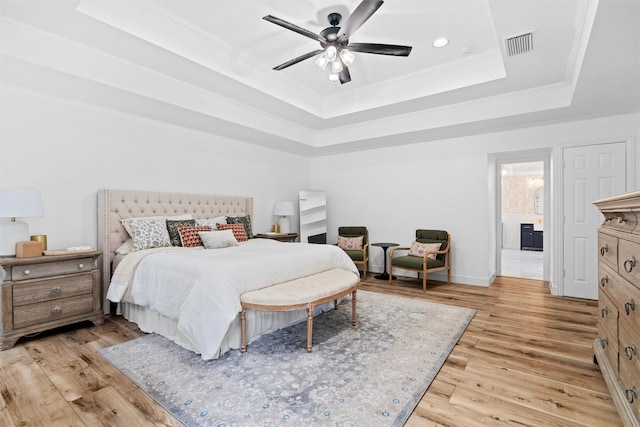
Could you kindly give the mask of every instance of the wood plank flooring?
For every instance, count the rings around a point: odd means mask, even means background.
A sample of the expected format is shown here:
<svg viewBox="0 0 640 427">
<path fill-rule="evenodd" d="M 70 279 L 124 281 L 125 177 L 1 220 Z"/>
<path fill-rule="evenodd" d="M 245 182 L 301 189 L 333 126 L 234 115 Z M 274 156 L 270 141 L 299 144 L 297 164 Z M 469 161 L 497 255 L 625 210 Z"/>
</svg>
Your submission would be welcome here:
<svg viewBox="0 0 640 427">
<path fill-rule="evenodd" d="M 597 301 L 550 296 L 546 282 L 524 279 L 498 278 L 489 288 L 429 281 L 426 294 L 421 291 L 421 281 L 413 279 L 396 279 L 391 286 L 370 276 L 361 285 L 362 289 L 477 309 L 476 315 L 409 419 L 406 426 L 599 426 L 616 427 L 621 423 L 598 367 L 594 365 L 591 344 L 596 335 Z M 135 325 L 118 316 L 109 316 L 103 325 L 80 324 L 20 340 L 15 348 L 0 353 L 0 426 L 179 426 L 179 422 L 95 352 L 100 349 L 142 335 Z"/>
</svg>

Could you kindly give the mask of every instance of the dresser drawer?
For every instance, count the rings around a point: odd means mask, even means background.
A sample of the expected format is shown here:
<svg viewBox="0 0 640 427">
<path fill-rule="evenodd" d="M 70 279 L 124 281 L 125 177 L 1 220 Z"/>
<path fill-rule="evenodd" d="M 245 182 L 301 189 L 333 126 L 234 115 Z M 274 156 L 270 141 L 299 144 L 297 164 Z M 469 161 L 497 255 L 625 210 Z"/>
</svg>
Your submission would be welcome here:
<svg viewBox="0 0 640 427">
<path fill-rule="evenodd" d="M 80 272 L 91 271 L 94 267 L 91 258 L 84 258 L 82 259 L 56 262 L 42 263 L 37 263 L 18 266 L 14 266 L 11 271 L 11 280 L 16 281 L 40 278 Z"/>
<path fill-rule="evenodd" d="M 618 248 L 618 271 L 620 275 L 632 283 L 640 284 L 640 244 L 623 239 L 619 239 Z"/>
<path fill-rule="evenodd" d="M 602 290 L 599 290 L 598 313 L 598 338 L 599 344 L 602 348 L 613 369 L 617 372 L 619 360 L 618 350 L 618 311 L 616 306 Z"/>
<path fill-rule="evenodd" d="M 621 286 L 620 282 L 624 280 L 609 266 L 602 261 L 598 263 L 598 283 L 599 293 L 602 292 L 606 294 L 614 305 L 619 308 L 622 301 L 621 291 L 619 289 Z"/>
<path fill-rule="evenodd" d="M 606 228 L 609 228 L 626 232 L 630 232 L 635 229 L 638 223 L 638 219 L 636 213 L 628 211 L 630 212 L 625 212 L 605 213 L 605 219 L 602 225 Z"/>
<path fill-rule="evenodd" d="M 633 364 L 629 363 L 625 356 L 621 354 L 620 357 L 620 380 L 621 390 L 625 398 L 636 418 L 640 420 L 640 380 L 637 368 L 634 368 Z"/>
<path fill-rule="evenodd" d="M 601 262 L 602 261 L 617 271 L 618 257 L 618 238 L 601 232 L 598 232 L 598 249 L 599 253 L 598 258 Z"/>
<path fill-rule="evenodd" d="M 14 307 L 57 299 L 67 298 L 73 296 L 85 294 L 91 294 L 93 291 L 93 277 L 90 272 L 89 274 L 81 274 L 69 277 L 45 280 L 41 280 L 25 282 L 14 285 L 13 290 L 13 303 Z"/>
<path fill-rule="evenodd" d="M 14 308 L 14 328 L 20 328 L 38 324 L 50 322 L 81 314 L 93 312 L 93 294 L 83 295 L 20 306 Z"/>
</svg>

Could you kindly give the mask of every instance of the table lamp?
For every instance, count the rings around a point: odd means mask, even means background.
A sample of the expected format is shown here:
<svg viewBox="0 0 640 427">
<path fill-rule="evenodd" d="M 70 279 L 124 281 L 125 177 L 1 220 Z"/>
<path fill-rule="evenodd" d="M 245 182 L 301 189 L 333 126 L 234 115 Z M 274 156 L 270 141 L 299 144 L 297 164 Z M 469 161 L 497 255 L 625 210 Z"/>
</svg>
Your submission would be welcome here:
<svg viewBox="0 0 640 427">
<path fill-rule="evenodd" d="M 44 216 L 44 211 L 41 193 L 39 190 L 23 189 L 14 189 L 0 188 L 0 218 L 10 218 L 9 221 L 0 220 L 0 256 L 16 256 L 15 247 L 17 242 L 30 240 L 28 224 L 21 221 L 16 221 L 16 218 L 40 217 Z"/>
<path fill-rule="evenodd" d="M 288 216 L 294 216 L 294 203 L 290 201 L 279 201 L 274 204 L 273 215 L 275 216 L 279 216 L 278 222 L 280 229 L 280 233 L 290 233 L 290 222 Z"/>
</svg>

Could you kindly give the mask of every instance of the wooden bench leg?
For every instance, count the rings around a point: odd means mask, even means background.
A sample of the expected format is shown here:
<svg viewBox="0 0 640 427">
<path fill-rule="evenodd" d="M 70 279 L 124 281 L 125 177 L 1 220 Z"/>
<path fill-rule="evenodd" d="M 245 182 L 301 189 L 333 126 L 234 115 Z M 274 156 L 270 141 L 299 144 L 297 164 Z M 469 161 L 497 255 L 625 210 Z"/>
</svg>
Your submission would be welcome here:
<svg viewBox="0 0 640 427">
<path fill-rule="evenodd" d="M 310 304 L 308 307 L 308 311 L 307 332 L 307 350 L 308 352 L 312 352 L 312 342 L 313 320 L 313 316 L 314 306 Z"/>
<path fill-rule="evenodd" d="M 352 293 L 352 326 L 356 326 L 357 322 L 356 305 L 356 291 L 355 289 Z"/>
<path fill-rule="evenodd" d="M 246 345 L 246 314 L 245 316 L 246 310 L 243 308 L 240 314 L 241 326 L 241 332 L 242 342 L 241 353 L 246 353 L 247 348 Z"/>
</svg>

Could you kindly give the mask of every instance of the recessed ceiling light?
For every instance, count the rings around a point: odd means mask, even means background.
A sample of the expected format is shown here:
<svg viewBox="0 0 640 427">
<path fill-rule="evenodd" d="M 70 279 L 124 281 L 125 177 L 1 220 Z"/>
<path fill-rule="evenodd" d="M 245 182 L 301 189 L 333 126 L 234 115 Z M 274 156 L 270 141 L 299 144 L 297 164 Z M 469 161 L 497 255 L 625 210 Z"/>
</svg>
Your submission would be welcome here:
<svg viewBox="0 0 640 427">
<path fill-rule="evenodd" d="M 437 39 L 433 42 L 433 47 L 438 48 L 440 48 L 446 46 L 449 42 L 448 38 L 442 37 Z"/>
</svg>

